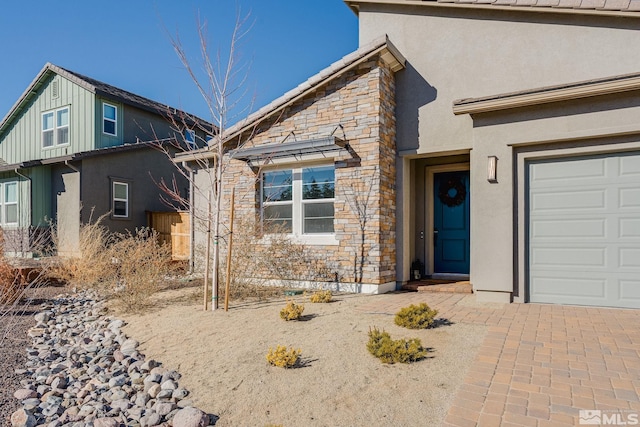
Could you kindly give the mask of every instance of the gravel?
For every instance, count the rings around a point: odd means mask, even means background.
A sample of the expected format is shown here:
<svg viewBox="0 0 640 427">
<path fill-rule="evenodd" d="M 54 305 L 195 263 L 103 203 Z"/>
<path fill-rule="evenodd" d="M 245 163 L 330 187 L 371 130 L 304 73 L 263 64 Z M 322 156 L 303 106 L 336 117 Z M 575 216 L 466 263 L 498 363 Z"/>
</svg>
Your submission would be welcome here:
<svg viewBox="0 0 640 427">
<path fill-rule="evenodd" d="M 53 286 L 28 289 L 18 304 L 12 308 L 0 306 L 0 426 L 11 426 L 9 419 L 12 413 L 20 407 L 20 401 L 13 396 L 14 392 L 20 388 L 20 382 L 24 377 L 20 374 L 15 374 L 15 369 L 23 369 L 27 359 L 25 349 L 31 342 L 31 338 L 27 334 L 28 329 L 35 325 L 34 315 L 39 312 L 42 306 L 47 303 L 55 296 L 63 292 L 64 288 Z"/>
</svg>

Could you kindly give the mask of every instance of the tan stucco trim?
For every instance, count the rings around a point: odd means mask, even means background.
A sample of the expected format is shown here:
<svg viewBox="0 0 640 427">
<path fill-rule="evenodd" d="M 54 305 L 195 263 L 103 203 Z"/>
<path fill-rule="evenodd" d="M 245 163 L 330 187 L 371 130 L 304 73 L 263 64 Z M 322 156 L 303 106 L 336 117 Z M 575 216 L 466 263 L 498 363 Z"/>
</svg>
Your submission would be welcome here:
<svg viewBox="0 0 640 427">
<path fill-rule="evenodd" d="M 548 6 L 526 7 L 522 6 L 498 5 L 491 3 L 462 3 L 431 1 L 412 0 L 343 0 L 357 16 L 361 4 L 413 6 L 417 6 L 435 8 L 449 8 L 497 11 L 550 13 L 559 14 L 609 16 L 631 18 L 640 18 L 640 14 L 634 11 L 570 8 L 564 8 Z"/>
<path fill-rule="evenodd" d="M 453 101 L 453 111 L 455 115 L 485 113 L 495 111 L 522 107 L 603 95 L 618 93 L 635 90 L 640 90 L 640 73 L 632 74 L 569 84 L 535 89 L 513 93 L 509 93 L 480 98 L 472 98 Z"/>
</svg>

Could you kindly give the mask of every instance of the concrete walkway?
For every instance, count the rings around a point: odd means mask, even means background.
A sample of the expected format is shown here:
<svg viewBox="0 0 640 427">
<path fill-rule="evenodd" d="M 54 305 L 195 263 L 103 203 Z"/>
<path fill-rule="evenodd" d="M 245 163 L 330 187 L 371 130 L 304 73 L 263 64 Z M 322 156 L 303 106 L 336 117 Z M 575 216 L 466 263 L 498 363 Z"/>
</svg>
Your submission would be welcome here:
<svg viewBox="0 0 640 427">
<path fill-rule="evenodd" d="M 580 425 L 580 415 L 593 420 L 599 416 L 603 424 L 618 425 L 625 421 L 640 421 L 640 310 L 616 309 L 534 304 L 479 304 L 472 295 L 413 292 L 374 296 L 357 310 L 364 312 L 393 314 L 403 307 L 424 302 L 439 310 L 439 316 L 454 322 L 488 325 L 488 332 L 444 421 L 442 426 L 569 426 Z M 600 411 L 580 414 L 580 411 Z"/>
</svg>

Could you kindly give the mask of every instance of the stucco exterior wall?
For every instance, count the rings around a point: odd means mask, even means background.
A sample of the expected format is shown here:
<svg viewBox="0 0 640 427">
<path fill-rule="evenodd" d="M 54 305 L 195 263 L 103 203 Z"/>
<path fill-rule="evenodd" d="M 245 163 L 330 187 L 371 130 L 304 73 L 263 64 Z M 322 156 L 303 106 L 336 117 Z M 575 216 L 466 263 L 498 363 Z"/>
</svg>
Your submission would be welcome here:
<svg viewBox="0 0 640 427">
<path fill-rule="evenodd" d="M 360 27 L 360 45 L 364 44 L 386 33 L 407 60 L 407 69 L 398 75 L 397 83 L 398 149 L 426 153 L 472 148 L 471 118 L 467 116 L 453 116 L 452 103 L 457 99 L 478 97 L 640 71 L 640 51 L 626 48 L 640 43 L 637 19 L 544 14 L 538 13 L 450 9 L 446 8 L 362 5 L 359 13 Z"/>
<path fill-rule="evenodd" d="M 146 211 L 170 211 L 174 210 L 161 199 L 162 193 L 158 185 L 162 179 L 170 186 L 174 177 L 183 197 L 187 197 L 188 191 L 188 182 L 178 171 L 167 155 L 158 150 L 152 148 L 140 149 L 87 158 L 82 161 L 81 193 L 82 207 L 81 222 L 88 223 L 94 210 L 92 217 L 94 221 L 101 215 L 111 210 L 111 179 L 129 183 L 130 213 L 129 218 L 114 218 L 110 216 L 105 217 L 103 222 L 112 232 L 123 232 L 147 225 Z"/>
<path fill-rule="evenodd" d="M 285 141 L 287 137 L 300 141 L 324 138 L 332 134 L 349 142 L 353 155 L 344 150 L 338 158 L 308 163 L 310 165 L 335 163 L 335 237 L 323 238 L 324 243 L 311 242 L 304 236 L 300 237 L 312 256 L 323 260 L 338 279 L 340 289 L 365 292 L 384 292 L 395 288 L 395 103 L 394 99 L 395 85 L 393 73 L 378 56 L 326 84 L 313 94 L 288 107 L 274 119 L 261 123 L 258 132 L 243 147 L 248 147 Z M 259 174 L 241 160 L 231 160 L 225 172 L 223 223 L 228 223 L 230 192 L 235 187 L 236 192 L 236 217 L 259 217 L 260 201 Z M 360 269 L 359 261 L 361 232 L 359 220 L 349 202 L 354 188 L 361 189 L 361 195 L 370 189 L 369 216 L 364 234 L 365 261 L 362 267 L 362 280 L 357 283 L 355 276 Z M 207 188 L 208 175 L 199 171 L 197 180 Z M 305 167 L 306 163 L 297 163 L 293 158 L 289 164 L 277 165 L 284 167 Z M 203 234 L 198 232 L 197 245 L 204 245 Z M 206 212 L 200 196 L 199 213 Z"/>
<path fill-rule="evenodd" d="M 573 154 L 586 150 L 584 141 L 599 135 L 634 132 L 637 97 L 629 96 L 603 97 L 476 116 L 452 114 L 455 100 L 494 95 L 636 72 L 640 71 L 640 50 L 629 50 L 627 46 L 639 44 L 638 19 L 617 17 L 487 10 L 480 7 L 475 8 L 360 4 L 359 14 L 361 46 L 385 33 L 407 60 L 406 69 L 397 75 L 397 144 L 399 155 L 397 177 L 399 184 L 397 206 L 403 207 L 398 213 L 398 281 L 408 281 L 410 261 L 417 258 L 429 264 L 430 241 L 421 239 L 421 231 L 428 237 L 431 232 L 428 219 L 433 207 L 425 195 L 425 168 L 436 163 L 458 163 L 461 156 L 467 156 L 470 165 L 471 243 L 470 278 L 476 291 L 497 292 L 501 301 L 522 298 L 523 268 L 523 241 L 518 223 L 525 215 L 525 204 L 518 199 L 523 191 L 516 159 L 522 147 L 529 145 L 553 146 L 554 141 L 574 139 Z M 487 182 L 487 156 L 498 156 L 498 183 Z"/>
<path fill-rule="evenodd" d="M 526 162 L 535 159 L 640 150 L 640 124 L 637 119 L 640 115 L 640 91 L 531 107 L 474 116 L 474 148 L 471 161 L 479 165 L 486 164 L 488 155 L 498 156 L 498 182 L 493 184 L 486 181 L 486 169 L 476 168 L 473 173 L 476 197 L 472 206 L 472 225 L 474 241 L 472 263 L 474 275 L 474 285 L 485 291 L 507 293 L 513 292 L 514 299 L 524 301 L 526 243 L 526 206 L 527 186 L 525 174 Z M 505 218 L 510 218 L 511 224 L 505 224 L 500 221 Z"/>
</svg>

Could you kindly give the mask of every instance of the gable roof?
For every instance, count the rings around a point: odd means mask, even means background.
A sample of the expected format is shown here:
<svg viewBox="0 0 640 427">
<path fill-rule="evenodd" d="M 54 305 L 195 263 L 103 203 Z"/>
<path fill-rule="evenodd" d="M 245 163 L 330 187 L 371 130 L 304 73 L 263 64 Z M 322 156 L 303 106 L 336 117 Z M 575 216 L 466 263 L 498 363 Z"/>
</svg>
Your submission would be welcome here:
<svg viewBox="0 0 640 427">
<path fill-rule="evenodd" d="M 349 70 L 368 60 L 379 53 L 383 59 L 391 68 L 395 72 L 405 67 L 406 59 L 385 35 L 363 46 L 332 64 L 296 87 L 250 115 L 226 130 L 225 142 L 232 140 L 246 131 L 254 128 L 263 121 L 271 117 L 327 84 Z M 209 147 L 176 154 L 175 161 L 194 161 L 205 158 L 215 157 L 216 155 Z"/>
<path fill-rule="evenodd" d="M 227 140 L 232 139 L 248 129 L 253 127 L 260 122 L 270 117 L 322 87 L 340 76 L 345 72 L 368 60 L 379 53 L 385 62 L 390 65 L 391 69 L 395 72 L 405 67 L 405 58 L 390 41 L 387 36 L 383 36 L 347 55 L 340 59 L 267 105 L 261 108 L 227 130 Z"/>
<path fill-rule="evenodd" d="M 205 121 L 195 116 L 169 106 L 102 82 L 75 72 L 63 68 L 47 62 L 38 74 L 5 116 L 0 123 L 0 134 L 6 124 L 10 122 L 12 118 L 24 108 L 32 97 L 36 95 L 48 76 L 52 74 L 57 74 L 67 79 L 89 91 L 97 95 L 159 115 L 167 117 L 172 116 L 181 120 L 186 120 L 190 124 L 198 124 L 210 129 L 213 127 Z"/>
<path fill-rule="evenodd" d="M 640 18 L 640 0 L 343 0 L 357 15 L 361 4 L 387 4 L 413 6 L 436 7 L 451 7 L 493 10 L 515 10 L 531 12 L 541 12 L 620 16 Z"/>
</svg>

